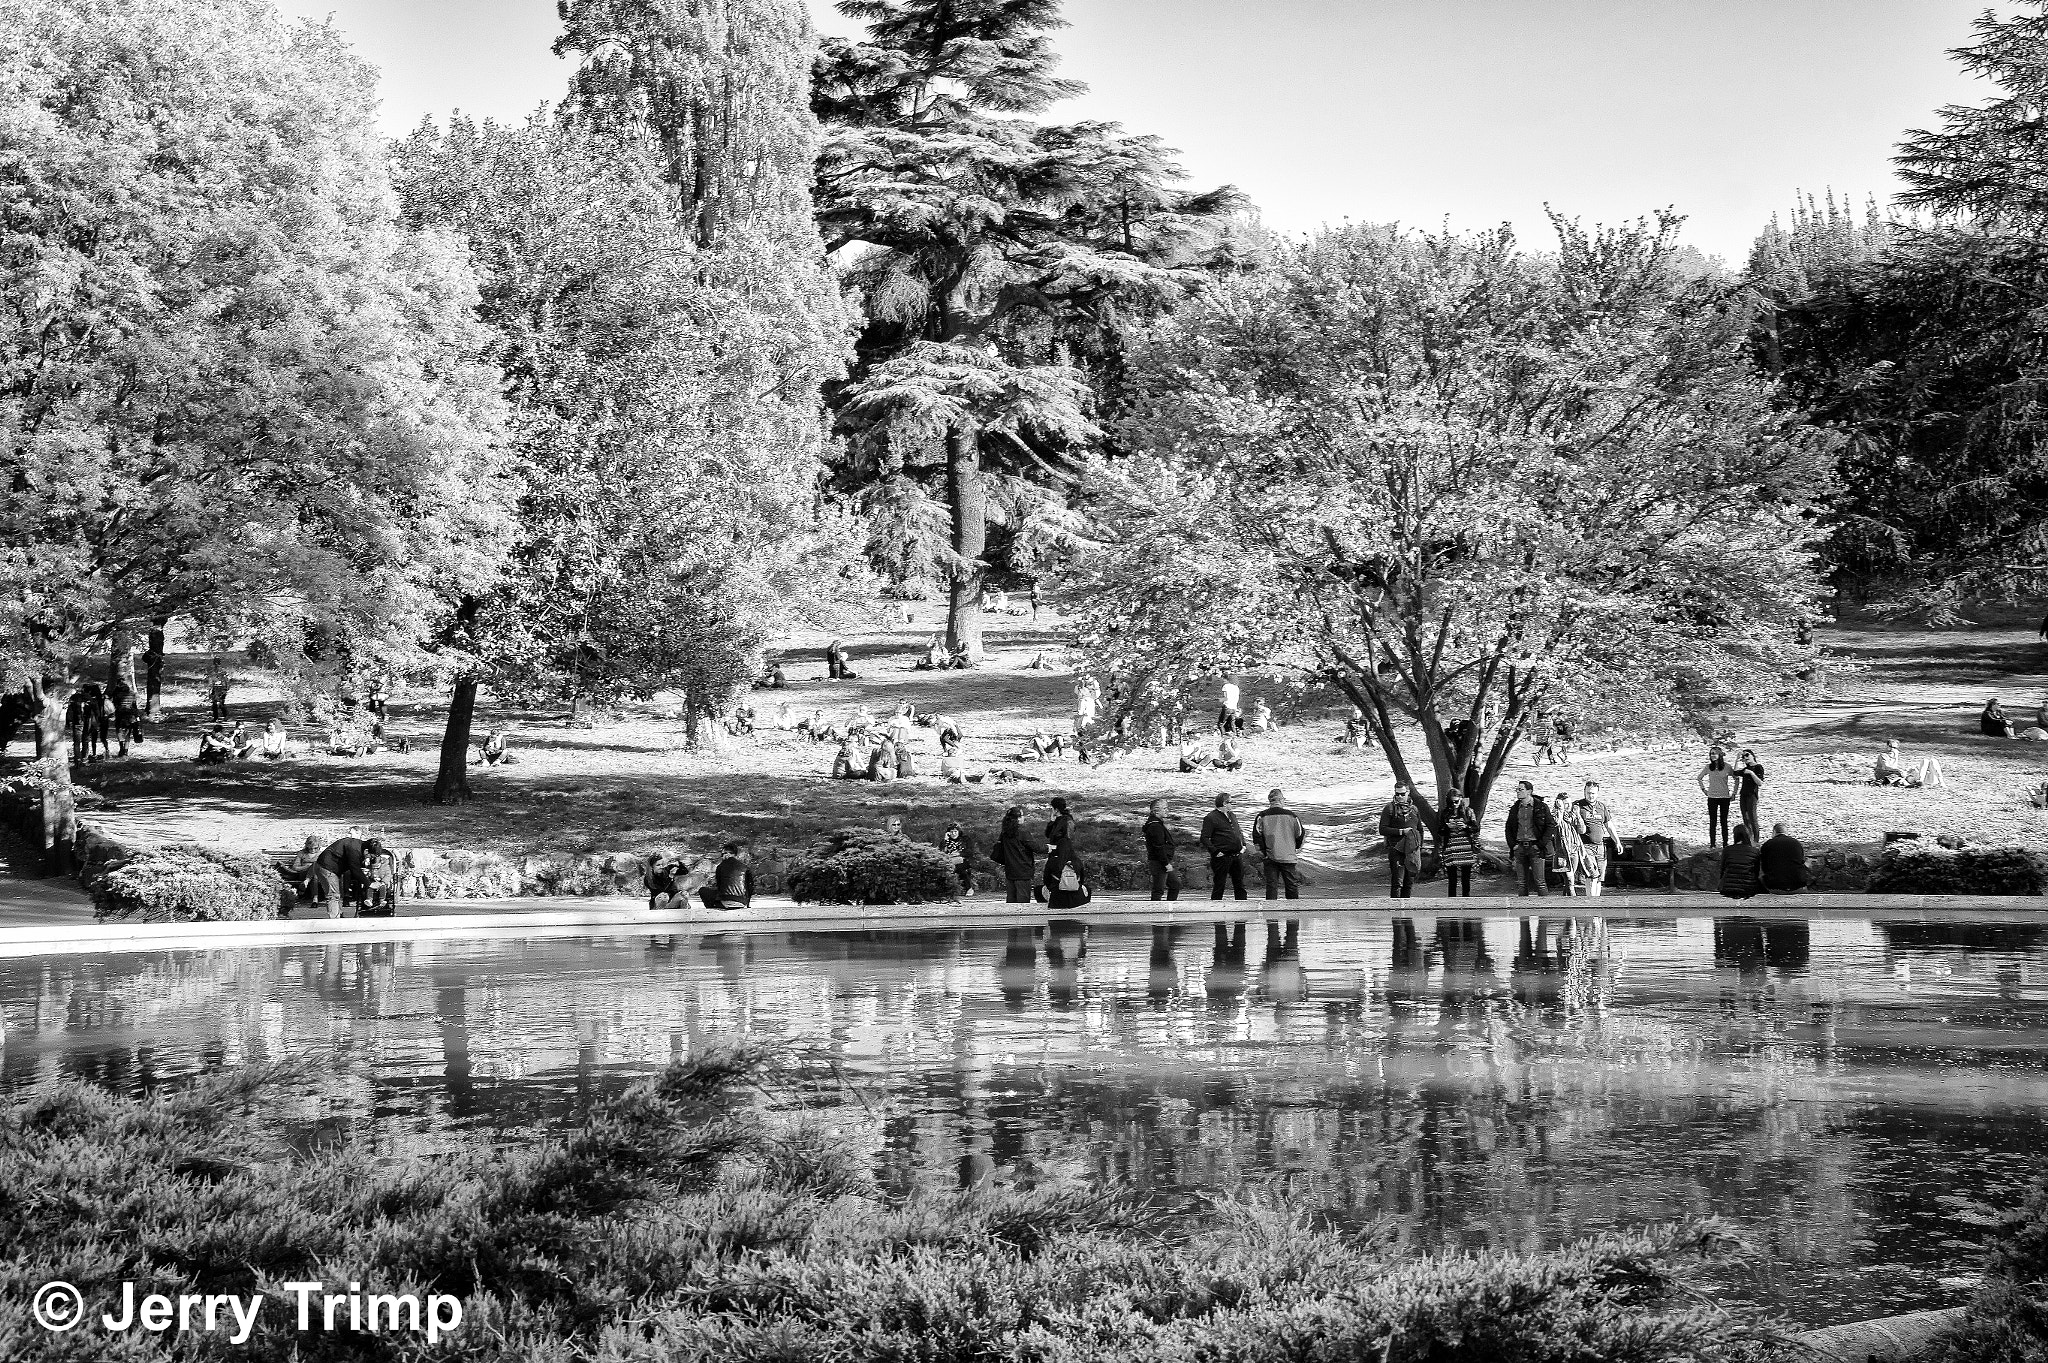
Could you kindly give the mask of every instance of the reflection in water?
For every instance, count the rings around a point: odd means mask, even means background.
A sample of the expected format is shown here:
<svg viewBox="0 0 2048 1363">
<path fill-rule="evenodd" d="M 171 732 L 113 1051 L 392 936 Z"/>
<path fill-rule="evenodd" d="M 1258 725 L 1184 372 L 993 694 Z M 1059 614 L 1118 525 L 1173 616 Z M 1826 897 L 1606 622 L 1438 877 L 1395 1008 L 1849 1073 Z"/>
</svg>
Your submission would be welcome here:
<svg viewBox="0 0 2048 1363">
<path fill-rule="evenodd" d="M 995 929 L 361 944 L 0 962 L 0 1086 L 66 1074 L 134 1094 L 246 1061 L 296 1056 L 320 1062 L 275 1120 L 303 1146 L 351 1136 L 395 1153 L 433 1151 L 468 1131 L 511 1142 L 574 1122 L 594 1101 L 721 1033 L 788 1036 L 825 1051 L 863 1090 L 819 1094 L 888 1188 L 1115 1180 L 1171 1202 L 1193 1192 L 1271 1187 L 1351 1225 L 1382 1217 L 1409 1244 L 1533 1248 L 1601 1228 L 1718 1213 L 1764 1249 L 1760 1267 L 1721 1286 L 1817 1323 L 1955 1300 L 1939 1280 L 1971 1269 L 1985 1209 L 2007 1203 L 2038 1166 L 2035 1134 L 2048 1088 L 2048 931 L 2028 924 L 1805 922 L 1767 916 L 1661 920 L 1343 915 L 1148 927 L 1062 919 Z"/>
</svg>

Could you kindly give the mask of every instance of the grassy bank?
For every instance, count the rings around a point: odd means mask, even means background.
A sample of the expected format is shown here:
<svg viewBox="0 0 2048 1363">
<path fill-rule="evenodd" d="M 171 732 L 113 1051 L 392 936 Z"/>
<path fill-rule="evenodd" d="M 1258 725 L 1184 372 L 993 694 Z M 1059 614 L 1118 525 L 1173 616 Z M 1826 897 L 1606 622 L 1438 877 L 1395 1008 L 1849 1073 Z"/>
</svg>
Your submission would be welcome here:
<svg viewBox="0 0 2048 1363">
<path fill-rule="evenodd" d="M 754 1053 L 699 1055 L 606 1106 L 566 1141 L 510 1154 L 477 1147 L 431 1161 L 380 1158 L 354 1147 L 307 1156 L 266 1145 L 249 1113 L 285 1075 L 251 1071 L 165 1102 L 128 1101 L 77 1085 L 37 1092 L 0 1118 L 0 1356 L 11 1358 L 463 1359 L 988 1361 L 1381 1360 L 1659 1363 L 1784 1357 L 1767 1325 L 1694 1303 L 1683 1290 L 1684 1262 L 1721 1248 L 1713 1228 L 1601 1238 L 1551 1255 L 1417 1257 L 1318 1228 L 1273 1207 L 1210 1204 L 1170 1221 L 1115 1197 L 1079 1191 L 881 1197 L 838 1135 L 789 1105 Z M 457 1300 L 462 1324 L 435 1341 L 404 1331 L 297 1330 L 291 1281 Z M 242 1344 L 205 1332 L 109 1336 L 98 1323 L 127 1281 L 140 1293 L 262 1295 L 266 1301 Z M 78 1330 L 52 1337 L 29 1318 L 26 1303 L 48 1278 L 75 1284 L 91 1310 Z"/>
</svg>

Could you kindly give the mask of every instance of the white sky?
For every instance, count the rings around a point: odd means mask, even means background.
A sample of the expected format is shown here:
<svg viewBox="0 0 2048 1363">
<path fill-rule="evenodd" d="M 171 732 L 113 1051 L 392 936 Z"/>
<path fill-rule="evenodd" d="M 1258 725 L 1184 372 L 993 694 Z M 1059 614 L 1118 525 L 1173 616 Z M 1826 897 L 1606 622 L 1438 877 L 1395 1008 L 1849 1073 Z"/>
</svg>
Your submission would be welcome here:
<svg viewBox="0 0 2048 1363">
<path fill-rule="evenodd" d="M 1550 241 L 1542 207 L 1609 223 L 1671 205 L 1689 216 L 1688 239 L 1739 266 L 1757 230 L 1801 190 L 1887 196 L 1895 186 L 1888 159 L 1903 130 L 1929 124 L 1938 105 L 1981 98 L 1944 53 L 1965 40 L 1984 0 L 1068 0 L 1063 73 L 1090 83 L 1091 94 L 1053 109 L 1052 118 L 1109 118 L 1178 146 L 1196 184 L 1238 183 L 1276 227 L 1295 231 L 1346 218 L 1474 228 L 1510 221 L 1532 245 Z M 332 21 L 383 74 L 384 120 L 393 133 L 453 110 L 515 120 L 562 89 L 565 67 L 548 50 L 557 26 L 554 0 L 280 0 L 286 12 Z M 812 0 L 822 30 L 851 35 L 856 26 Z"/>
</svg>

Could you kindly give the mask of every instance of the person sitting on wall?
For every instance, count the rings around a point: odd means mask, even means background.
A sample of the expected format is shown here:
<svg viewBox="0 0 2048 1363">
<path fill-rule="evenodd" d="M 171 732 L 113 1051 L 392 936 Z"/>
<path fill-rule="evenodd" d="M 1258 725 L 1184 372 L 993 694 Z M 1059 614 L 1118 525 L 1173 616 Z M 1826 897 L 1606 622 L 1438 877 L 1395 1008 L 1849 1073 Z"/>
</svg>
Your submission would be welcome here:
<svg viewBox="0 0 2048 1363">
<path fill-rule="evenodd" d="M 1747 825 L 1738 823 L 1733 830 L 1733 841 L 1723 849 L 1720 871 L 1720 894 L 1733 899 L 1749 899 L 1757 893 L 1759 853 L 1751 838 L 1751 832 Z"/>
<path fill-rule="evenodd" d="M 1773 825 L 1773 836 L 1764 842 L 1759 852 L 1759 880 L 1764 891 L 1776 893 L 1791 893 L 1805 889 L 1808 883 L 1806 853 L 1802 843 L 1790 835 L 1786 823 L 1780 822 Z"/>
<path fill-rule="evenodd" d="M 710 881 L 700 892 L 700 900 L 706 908 L 716 911 L 733 911 L 748 908 L 755 891 L 754 876 L 750 864 L 750 853 L 744 843 L 733 841 L 724 844 L 725 857 L 718 862 Z"/>
</svg>

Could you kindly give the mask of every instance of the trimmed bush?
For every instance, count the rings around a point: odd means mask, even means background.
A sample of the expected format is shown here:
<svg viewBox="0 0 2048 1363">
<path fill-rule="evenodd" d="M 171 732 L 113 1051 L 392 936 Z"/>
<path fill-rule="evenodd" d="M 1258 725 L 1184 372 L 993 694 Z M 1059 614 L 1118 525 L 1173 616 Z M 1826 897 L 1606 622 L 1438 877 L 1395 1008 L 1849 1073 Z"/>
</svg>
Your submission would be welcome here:
<svg viewBox="0 0 2048 1363">
<path fill-rule="evenodd" d="M 694 1058 L 594 1109 L 583 1128 L 562 1139 L 506 1151 L 484 1132 L 445 1154 L 397 1155 L 352 1143 L 310 1152 L 269 1139 L 260 1116 L 278 1111 L 289 1077 L 275 1069 L 232 1073 L 170 1099 L 128 1099 L 66 1080 L 32 1092 L 0 1116 L 0 1352 L 8 1357 L 156 1357 L 170 1352 L 84 1330 L 56 1341 L 28 1319 L 31 1295 L 51 1278 L 76 1284 L 92 1312 L 114 1305 L 128 1280 L 141 1292 L 263 1294 L 254 1332 L 244 1344 L 204 1339 L 188 1353 L 255 1363 L 437 1363 L 492 1359 L 686 1363 L 1305 1363 L 1742 1363 L 1777 1356 L 1766 1325 L 1681 1297 L 1681 1262 L 1728 1247 L 1715 1229 L 1600 1237 L 1552 1254 L 1411 1254 L 1385 1236 L 1341 1234 L 1274 1209 L 1229 1203 L 1177 1223 L 1127 1197 L 1082 1189 L 882 1194 L 837 1123 L 847 1114 L 792 1111 L 789 1086 L 758 1087 L 759 1055 L 729 1050 Z M 437 1345 L 401 1330 L 297 1329 L 294 1299 L 279 1283 L 359 1281 L 364 1290 L 458 1297 L 463 1323 Z"/>
<path fill-rule="evenodd" d="M 1868 892 L 1892 894 L 2025 896 L 2048 894 L 2048 860 L 2038 853 L 2021 847 L 1968 847 L 1956 849 L 1901 842 L 1886 847 L 1867 886 Z"/>
<path fill-rule="evenodd" d="M 843 904 L 888 904 L 950 901 L 958 897 L 959 887 L 952 861 L 937 847 L 876 829 L 844 828 L 816 841 L 794 860 L 787 877 L 788 892 L 798 901 Z"/>
<path fill-rule="evenodd" d="M 291 906 L 291 893 L 269 861 L 188 845 L 145 850 L 104 874 L 93 887 L 96 919 L 103 921 L 160 922 L 269 921 L 284 916 Z"/>
</svg>

